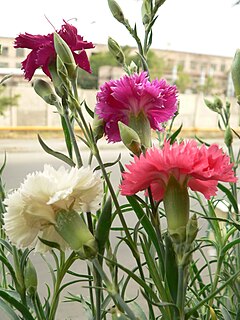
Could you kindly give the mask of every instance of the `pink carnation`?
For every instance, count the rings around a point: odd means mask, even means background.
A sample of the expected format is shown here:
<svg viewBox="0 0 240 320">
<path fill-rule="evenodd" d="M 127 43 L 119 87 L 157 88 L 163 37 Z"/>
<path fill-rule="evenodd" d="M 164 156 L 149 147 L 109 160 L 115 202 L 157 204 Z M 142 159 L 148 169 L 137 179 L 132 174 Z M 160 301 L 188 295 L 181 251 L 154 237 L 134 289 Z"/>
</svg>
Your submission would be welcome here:
<svg viewBox="0 0 240 320">
<path fill-rule="evenodd" d="M 133 195 L 140 191 L 145 190 L 150 186 L 154 200 L 159 201 L 163 199 L 165 190 L 170 176 L 172 175 L 182 184 L 187 182 L 187 185 L 191 190 L 201 192 L 207 199 L 216 194 L 218 181 L 229 182 L 236 182 L 237 180 L 232 169 L 233 165 L 230 161 L 230 158 L 216 144 L 212 145 L 208 148 L 204 145 L 198 148 L 196 141 L 190 140 L 179 144 L 176 142 L 172 145 L 166 141 L 162 149 L 152 148 L 147 150 L 145 155 L 142 154 L 139 158 L 135 156 L 134 161 L 125 167 L 130 171 L 123 173 L 123 180 L 120 187 L 122 195 Z"/>
<path fill-rule="evenodd" d="M 172 86 L 166 83 L 165 79 L 159 80 L 157 79 L 150 82 L 146 71 L 141 73 L 128 76 L 124 76 L 118 80 L 111 80 L 100 87 L 100 90 L 97 94 L 96 112 L 100 118 L 104 120 L 105 124 L 104 130 L 107 137 L 110 142 L 116 142 L 121 140 L 118 127 L 118 121 L 120 121 L 127 125 L 128 125 L 130 115 L 138 116 L 142 111 L 148 119 L 152 129 L 157 130 L 161 130 L 162 128 L 161 123 L 165 122 L 172 118 L 177 109 L 177 91 L 176 86 Z"/>
<path fill-rule="evenodd" d="M 55 60 L 56 54 L 54 46 L 53 37 L 53 33 L 46 35 L 32 35 L 28 33 L 21 34 L 15 39 L 14 46 L 16 48 L 27 48 L 32 50 L 28 55 L 26 59 L 22 63 L 22 68 L 24 71 L 26 79 L 31 80 L 37 68 L 41 67 L 44 73 L 51 78 L 48 66 L 51 62 Z M 90 73 L 91 71 L 89 61 L 85 49 L 94 48 L 94 45 L 90 42 L 84 41 L 82 36 L 77 34 L 77 29 L 72 25 L 64 21 L 64 23 L 61 28 L 57 33 L 61 36 L 68 45 L 71 50 L 75 60 L 76 64 L 81 68 Z"/>
</svg>

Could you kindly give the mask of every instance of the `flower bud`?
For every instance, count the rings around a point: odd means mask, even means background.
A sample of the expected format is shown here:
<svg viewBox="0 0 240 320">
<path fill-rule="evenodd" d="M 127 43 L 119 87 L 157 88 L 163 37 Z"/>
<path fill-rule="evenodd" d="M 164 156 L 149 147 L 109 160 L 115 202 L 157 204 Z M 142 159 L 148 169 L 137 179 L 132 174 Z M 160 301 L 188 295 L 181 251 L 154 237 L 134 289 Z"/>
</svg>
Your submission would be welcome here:
<svg viewBox="0 0 240 320">
<path fill-rule="evenodd" d="M 127 148 L 136 155 L 138 155 L 139 156 L 141 152 L 141 141 L 138 135 L 134 130 L 123 123 L 119 121 L 118 124 L 120 134 L 122 141 Z"/>
<path fill-rule="evenodd" d="M 220 98 L 219 97 L 215 97 L 213 102 L 208 101 L 210 100 L 204 99 L 204 101 L 205 103 L 208 108 L 213 111 L 219 113 L 221 113 L 221 110 L 223 106 L 223 104 Z"/>
<path fill-rule="evenodd" d="M 97 244 L 94 237 L 86 225 L 83 219 L 76 211 L 72 210 L 67 211 L 62 209 L 57 212 L 55 229 L 69 245 L 71 249 L 79 253 L 79 256 L 83 259 L 92 259 L 97 253 Z"/>
<path fill-rule="evenodd" d="M 125 57 L 123 52 L 120 46 L 119 45 L 113 38 L 109 37 L 108 40 L 108 46 L 109 50 L 118 62 L 122 65 L 126 64 L 125 63 Z"/>
<path fill-rule="evenodd" d="M 229 125 L 228 125 L 225 131 L 224 138 L 224 142 L 227 147 L 230 147 L 232 144 L 233 140 L 233 136 L 232 131 Z"/>
<path fill-rule="evenodd" d="M 167 221 L 169 235 L 170 235 L 175 243 L 181 243 L 185 241 L 186 237 L 186 228 L 189 218 L 189 196 L 188 192 L 187 187 L 184 182 L 183 186 L 178 182 L 174 176 L 170 176 L 164 195 L 163 202 L 165 210 Z"/>
<path fill-rule="evenodd" d="M 30 260 L 28 258 L 26 266 L 24 270 L 24 282 L 26 290 L 29 295 L 34 295 L 35 291 L 36 293 L 38 283 L 37 274 L 36 270 L 34 266 Z"/>
<path fill-rule="evenodd" d="M 195 239 L 197 235 L 198 231 L 198 224 L 196 214 L 194 214 L 189 220 L 186 227 L 186 243 L 190 245 L 192 244 L 192 243 Z"/>
<path fill-rule="evenodd" d="M 124 15 L 121 8 L 115 0 L 108 0 L 108 4 L 111 12 L 115 19 L 119 21 L 119 22 L 124 24 L 125 22 L 125 20 Z"/>
<path fill-rule="evenodd" d="M 142 19 L 143 25 L 148 25 L 151 21 L 151 13 L 152 9 L 151 7 L 152 5 L 151 0 L 143 0 L 142 7 L 141 12 L 142 10 Z"/>
<path fill-rule="evenodd" d="M 68 71 L 65 65 L 59 56 L 57 56 L 56 64 L 57 68 L 57 72 L 61 80 L 66 84 L 68 84 L 69 81 L 68 76 Z"/>
<path fill-rule="evenodd" d="M 142 145 L 146 148 L 152 147 L 151 146 L 151 129 L 149 121 L 145 114 L 142 112 L 141 112 L 136 116 L 137 115 L 132 115 L 130 116 L 128 126 L 134 130 L 140 138 L 141 144 Z"/>
<path fill-rule="evenodd" d="M 72 52 L 66 42 L 61 38 L 59 34 L 55 32 L 54 35 L 54 46 L 57 54 L 60 58 L 62 62 L 65 66 L 70 79 L 72 80 L 76 79 L 76 72 L 77 66 L 74 58 Z"/>
<path fill-rule="evenodd" d="M 155 6 L 157 9 L 167 0 L 155 0 Z"/>
<path fill-rule="evenodd" d="M 52 88 L 49 83 L 41 79 L 38 79 L 34 81 L 34 89 L 37 94 L 47 103 L 51 105 L 55 105 L 57 103 L 58 99 Z"/>
<path fill-rule="evenodd" d="M 95 113 L 94 112 L 93 124 L 92 122 L 93 135 L 96 140 L 97 141 L 103 137 L 104 131 L 104 123 L 103 119 L 100 119 L 98 115 Z"/>
<path fill-rule="evenodd" d="M 56 62 L 52 63 L 51 62 L 48 66 L 51 76 L 54 87 L 56 92 L 58 96 L 62 98 L 63 97 L 65 93 L 65 89 L 64 84 L 57 71 L 56 64 Z"/>
<path fill-rule="evenodd" d="M 234 57 L 232 62 L 231 71 L 232 79 L 235 92 L 236 97 L 240 96 L 240 49 L 237 49 Z"/>
</svg>

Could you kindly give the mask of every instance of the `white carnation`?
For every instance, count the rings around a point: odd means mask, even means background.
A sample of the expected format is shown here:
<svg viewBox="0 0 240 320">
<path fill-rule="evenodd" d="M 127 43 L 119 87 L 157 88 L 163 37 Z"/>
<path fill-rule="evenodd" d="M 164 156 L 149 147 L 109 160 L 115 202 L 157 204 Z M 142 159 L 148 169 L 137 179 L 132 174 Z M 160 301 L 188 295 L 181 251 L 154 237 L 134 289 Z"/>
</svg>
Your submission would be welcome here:
<svg viewBox="0 0 240 320">
<path fill-rule="evenodd" d="M 35 251 L 44 252 L 50 248 L 46 246 L 37 238 L 39 237 L 59 244 L 63 250 L 67 247 L 66 243 L 57 232 L 54 227 L 56 220 L 56 215 L 59 209 L 68 210 L 70 207 L 78 212 L 94 211 L 98 209 L 102 198 L 102 183 L 100 178 L 89 168 L 75 168 L 67 169 L 62 166 L 57 170 L 49 165 L 45 165 L 43 171 L 29 174 L 21 185 L 19 189 L 8 195 L 4 202 L 7 207 L 7 211 L 4 215 L 4 227 L 9 240 L 19 248 L 28 247 L 35 247 Z"/>
</svg>

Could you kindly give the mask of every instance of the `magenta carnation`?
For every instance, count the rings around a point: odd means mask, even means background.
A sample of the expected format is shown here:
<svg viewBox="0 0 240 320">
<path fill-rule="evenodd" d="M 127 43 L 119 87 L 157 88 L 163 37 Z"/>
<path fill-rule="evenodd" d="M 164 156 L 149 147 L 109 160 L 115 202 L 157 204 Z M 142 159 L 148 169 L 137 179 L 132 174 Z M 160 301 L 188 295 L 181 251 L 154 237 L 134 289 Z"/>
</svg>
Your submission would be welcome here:
<svg viewBox="0 0 240 320">
<path fill-rule="evenodd" d="M 56 55 L 53 39 L 53 33 L 46 35 L 32 35 L 28 33 L 21 34 L 15 39 L 14 46 L 16 48 L 27 48 L 32 50 L 28 55 L 26 59 L 22 63 L 22 69 L 24 70 L 25 78 L 31 80 L 33 76 L 36 69 L 41 67 L 43 71 L 47 76 L 51 78 L 48 66 L 55 59 Z M 65 21 L 61 28 L 57 33 L 61 36 L 68 45 L 71 50 L 75 60 L 76 64 L 81 68 L 90 73 L 91 73 L 91 70 L 88 58 L 85 49 L 94 48 L 94 45 L 90 42 L 84 41 L 82 36 L 77 34 L 77 29 L 72 25 Z"/>
<path fill-rule="evenodd" d="M 150 82 L 146 71 L 141 73 L 128 76 L 126 75 L 118 80 L 111 80 L 100 87 L 100 91 L 97 94 L 96 112 L 100 118 L 104 120 L 104 130 L 107 137 L 110 142 L 116 142 L 121 140 L 118 127 L 118 121 L 120 121 L 127 125 L 128 125 L 130 116 L 134 116 L 137 117 L 141 112 L 146 116 L 149 121 L 151 128 L 155 130 L 162 130 L 161 123 L 165 122 L 172 118 L 177 109 L 177 91 L 176 86 L 172 86 L 166 83 L 165 79 L 159 80 L 157 79 Z"/>
<path fill-rule="evenodd" d="M 150 186 L 154 200 L 159 201 L 163 199 L 164 195 L 170 176 L 174 176 L 177 181 L 182 185 L 186 183 L 191 190 L 201 192 L 207 199 L 216 194 L 218 181 L 229 182 L 236 182 L 237 180 L 232 169 L 233 165 L 230 161 L 230 158 L 216 144 L 212 145 L 208 148 L 204 145 L 198 147 L 196 141 L 191 140 L 184 142 L 171 144 L 166 140 L 162 149 L 153 148 L 148 149 L 145 155 L 142 154 L 139 159 L 136 155 L 132 164 L 126 166 L 129 172 L 123 172 L 123 180 L 120 186 L 122 195 L 133 195 L 140 191 L 145 190 Z"/>
</svg>

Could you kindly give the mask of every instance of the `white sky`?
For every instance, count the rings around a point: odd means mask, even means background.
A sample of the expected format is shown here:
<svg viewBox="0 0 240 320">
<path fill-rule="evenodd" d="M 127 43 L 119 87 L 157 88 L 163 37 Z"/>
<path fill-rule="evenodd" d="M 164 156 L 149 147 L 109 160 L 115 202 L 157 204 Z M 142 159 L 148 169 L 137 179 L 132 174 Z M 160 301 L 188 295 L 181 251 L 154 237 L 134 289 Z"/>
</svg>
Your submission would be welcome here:
<svg viewBox="0 0 240 320">
<path fill-rule="evenodd" d="M 238 47 L 240 47 L 239 27 L 240 11 L 240 5 L 232 6 L 237 0 L 167 0 L 160 9 L 158 14 L 159 16 L 153 30 L 153 43 L 152 48 L 168 49 L 191 52 L 227 56 L 232 57 Z M 78 33 L 82 35 L 85 40 L 94 42 L 106 44 L 109 35 L 122 45 L 135 45 L 126 28 L 113 18 L 107 4 L 107 0 L 40 0 L 36 1 L 32 0 L 6 0 L 1 2 L 0 27 L 0 36 L 8 36 L 15 37 L 20 33 L 43 34 L 52 33 L 53 29 L 45 17 L 49 19 L 56 29 L 60 29 L 63 19 L 67 20 L 75 18 L 71 23 L 78 28 Z M 141 15 L 141 6 L 142 0 L 117 0 L 130 23 L 132 27 L 136 22 L 140 35 L 142 34 Z"/>
</svg>

